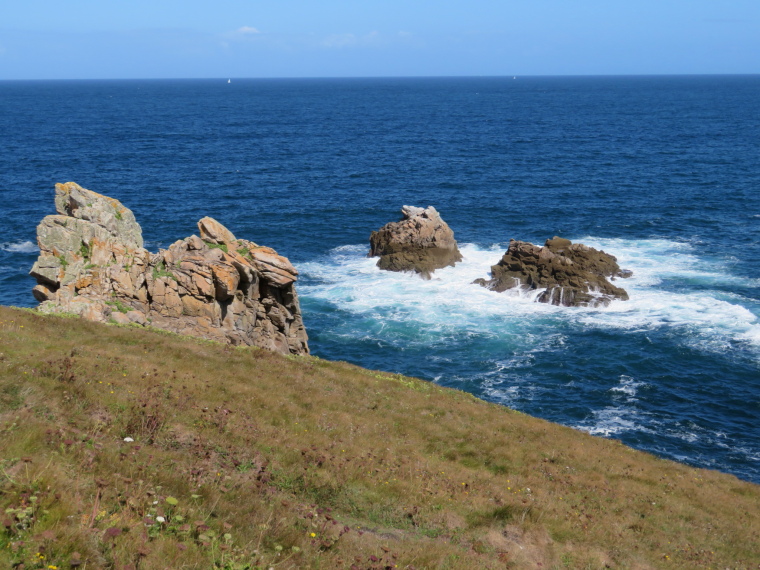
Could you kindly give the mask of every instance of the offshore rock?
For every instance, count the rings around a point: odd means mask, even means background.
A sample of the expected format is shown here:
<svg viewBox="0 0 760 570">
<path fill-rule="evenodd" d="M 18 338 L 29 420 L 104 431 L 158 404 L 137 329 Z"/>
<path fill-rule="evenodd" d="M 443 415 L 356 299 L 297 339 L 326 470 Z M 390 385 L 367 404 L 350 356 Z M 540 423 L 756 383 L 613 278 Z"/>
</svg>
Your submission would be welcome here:
<svg viewBox="0 0 760 570">
<path fill-rule="evenodd" d="M 69 183 L 56 185 L 56 207 L 58 214 L 45 217 L 36 229 L 40 255 L 30 273 L 38 281 L 32 292 L 40 304 L 39 311 L 76 313 L 87 320 L 148 325 L 175 332 L 238 345 L 251 345 L 286 354 L 309 354 L 308 341 L 301 315 L 295 284 L 298 273 L 288 260 L 273 250 L 236 237 L 216 220 L 206 217 L 198 222 L 200 237 L 192 236 L 174 243 L 167 249 L 154 254 L 143 248 L 142 231 L 132 212 L 116 200 Z"/>
<path fill-rule="evenodd" d="M 377 266 L 383 270 L 396 271 L 412 271 L 418 273 L 425 279 L 430 279 L 433 272 L 437 269 L 453 265 L 462 260 L 453 232 L 440 216 L 434 207 L 430 206 L 426 209 L 410 206 L 402 206 L 403 219 L 397 222 L 388 223 L 379 230 L 371 233 L 369 257 L 380 257 Z"/>
<path fill-rule="evenodd" d="M 542 247 L 526 242 L 511 240 L 507 251 L 498 263 L 491 268 L 491 280 L 479 279 L 474 282 L 497 292 L 517 287 L 523 290 L 545 289 L 537 298 L 538 302 L 567 306 L 607 306 L 613 299 L 628 300 L 628 295 L 625 290 L 612 284 L 608 279 L 624 278 L 632 276 L 631 271 L 621 270 L 614 256 L 581 244 L 574 244 L 569 240 L 555 236 Z"/>
</svg>

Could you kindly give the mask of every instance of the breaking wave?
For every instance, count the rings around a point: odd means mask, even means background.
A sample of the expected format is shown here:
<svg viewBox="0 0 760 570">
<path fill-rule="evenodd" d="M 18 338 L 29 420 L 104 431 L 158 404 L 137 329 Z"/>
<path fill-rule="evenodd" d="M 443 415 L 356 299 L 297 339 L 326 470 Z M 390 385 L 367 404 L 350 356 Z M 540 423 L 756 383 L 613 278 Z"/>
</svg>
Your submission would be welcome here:
<svg viewBox="0 0 760 570">
<path fill-rule="evenodd" d="M 10 243 L 8 242 L 4 243 L 0 243 L 0 250 L 12 253 L 36 253 L 39 251 L 37 245 L 30 241 L 24 241 L 22 242 Z"/>
<path fill-rule="evenodd" d="M 630 301 L 615 301 L 603 308 L 567 308 L 533 302 L 541 291 L 496 293 L 471 283 L 476 279 L 488 276 L 491 264 L 497 263 L 507 244 L 499 244 L 484 248 L 466 243 L 460 248 L 465 259 L 455 267 L 437 270 L 431 280 L 425 281 L 414 275 L 381 271 L 375 265 L 377 260 L 366 258 L 366 246 L 344 246 L 331 250 L 329 258 L 301 265 L 305 279 L 301 289 L 303 298 L 321 301 L 350 314 L 376 323 L 369 333 L 381 342 L 393 344 L 399 328 L 405 329 L 404 342 L 432 342 L 439 335 L 467 331 L 487 336 L 506 337 L 522 335 L 560 322 L 566 326 L 642 332 L 658 329 L 671 329 L 682 344 L 707 351 L 719 351 L 739 343 L 760 349 L 760 327 L 757 302 L 735 291 L 739 288 L 752 288 L 760 286 L 757 280 L 732 275 L 718 265 L 699 259 L 689 244 L 659 240 L 623 240 L 584 238 L 577 240 L 615 255 L 623 268 L 634 270 L 634 277 L 615 282 L 629 291 Z M 546 342 L 542 333 L 539 342 Z"/>
</svg>

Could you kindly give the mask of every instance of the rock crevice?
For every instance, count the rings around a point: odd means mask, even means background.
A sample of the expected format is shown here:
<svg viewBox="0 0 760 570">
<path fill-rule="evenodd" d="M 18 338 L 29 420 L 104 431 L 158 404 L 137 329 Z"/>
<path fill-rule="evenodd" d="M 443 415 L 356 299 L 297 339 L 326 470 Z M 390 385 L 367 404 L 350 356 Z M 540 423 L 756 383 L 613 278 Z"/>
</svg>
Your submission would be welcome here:
<svg viewBox="0 0 760 570">
<path fill-rule="evenodd" d="M 287 354 L 309 354 L 308 341 L 295 288 L 298 272 L 287 259 L 271 249 L 237 237 L 216 220 L 206 217 L 198 222 L 199 234 L 178 241 L 155 254 L 143 248 L 142 231 L 132 212 L 117 200 L 95 193 L 71 182 L 56 185 L 56 214 L 45 217 L 36 229 L 40 255 L 30 273 L 38 281 L 33 291 L 42 312 L 70 312 L 94 321 L 147 324 L 175 332 L 240 345 L 252 345 Z"/>
</svg>

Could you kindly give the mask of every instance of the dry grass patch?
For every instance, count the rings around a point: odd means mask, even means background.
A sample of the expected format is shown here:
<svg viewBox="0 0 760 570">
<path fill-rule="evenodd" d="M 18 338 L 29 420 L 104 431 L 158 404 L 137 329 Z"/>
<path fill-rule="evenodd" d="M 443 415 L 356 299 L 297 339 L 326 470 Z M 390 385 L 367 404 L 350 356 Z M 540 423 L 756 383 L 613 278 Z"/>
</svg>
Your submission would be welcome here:
<svg viewBox="0 0 760 570">
<path fill-rule="evenodd" d="M 166 568 L 254 568 L 758 568 L 760 488 L 725 474 L 691 468 L 474 399 L 470 395 L 418 380 L 310 357 L 288 358 L 261 350 L 236 348 L 155 332 L 38 315 L 30 311 L 0 308 L 0 565 L 19 568 Z"/>
</svg>

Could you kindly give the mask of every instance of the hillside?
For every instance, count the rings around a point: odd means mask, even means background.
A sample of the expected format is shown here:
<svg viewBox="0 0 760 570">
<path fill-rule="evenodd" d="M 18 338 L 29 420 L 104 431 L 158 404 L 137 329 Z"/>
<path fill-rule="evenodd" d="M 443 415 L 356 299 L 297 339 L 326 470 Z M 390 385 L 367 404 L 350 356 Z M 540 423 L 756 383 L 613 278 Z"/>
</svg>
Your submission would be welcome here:
<svg viewBox="0 0 760 570">
<path fill-rule="evenodd" d="M 284 356 L 259 349 L 233 347 L 150 330 L 100 324 L 1 307 L 0 324 L 0 566 L 20 568 L 222 568 L 226 569 L 271 568 L 757 568 L 760 563 L 760 487 L 726 474 L 691 468 L 501 407 L 431 383 L 309 357 Z"/>
</svg>

